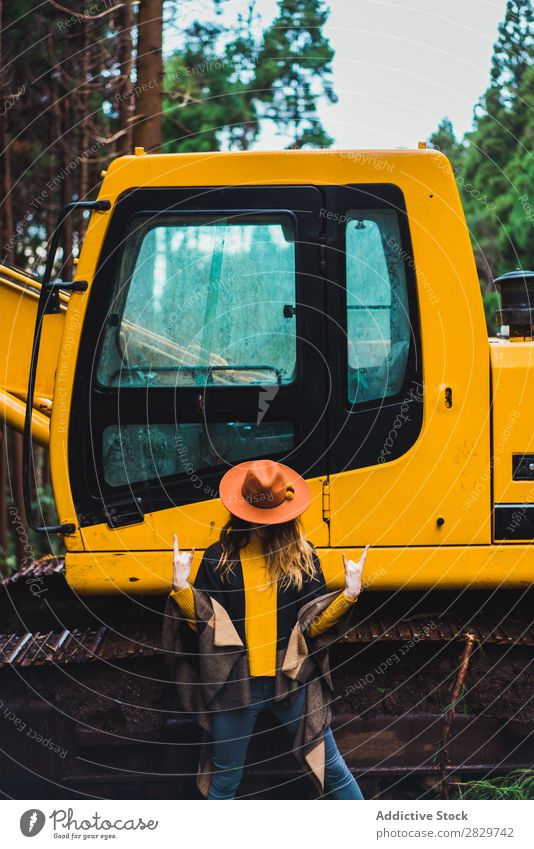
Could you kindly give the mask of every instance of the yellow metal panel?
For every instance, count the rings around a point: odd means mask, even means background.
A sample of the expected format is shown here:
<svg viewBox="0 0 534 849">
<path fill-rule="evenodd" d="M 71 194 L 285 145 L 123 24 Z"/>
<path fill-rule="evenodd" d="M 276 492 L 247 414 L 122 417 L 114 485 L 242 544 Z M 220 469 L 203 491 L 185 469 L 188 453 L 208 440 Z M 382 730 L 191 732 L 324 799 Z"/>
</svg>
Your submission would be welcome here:
<svg viewBox="0 0 534 849">
<path fill-rule="evenodd" d="M 26 405 L 23 401 L 0 389 L 0 421 L 4 421 L 10 426 L 22 434 L 24 427 Z M 32 439 L 40 445 L 44 447 L 48 447 L 49 441 L 49 430 L 50 422 L 49 418 L 36 410 L 32 411 Z"/>
<path fill-rule="evenodd" d="M 114 200 L 131 186 L 142 186 L 147 188 L 181 186 L 296 185 L 300 184 L 319 185 L 342 185 L 354 183 L 393 183 L 398 185 L 403 178 L 410 177 L 428 184 L 424 176 L 433 175 L 440 166 L 445 171 L 448 164 L 447 159 L 437 151 L 425 150 L 301 150 L 269 152 L 252 151 L 242 152 L 215 152 L 196 154 L 152 154 L 145 156 L 124 156 L 113 161 L 107 170 L 98 199 Z"/>
<path fill-rule="evenodd" d="M 532 400 L 534 396 L 534 342 L 507 342 L 503 341 L 490 344 L 492 374 L 493 452 L 492 464 L 494 479 L 494 503 L 534 503 L 534 481 L 512 481 L 512 454 L 534 453 L 534 430 L 532 408 Z"/>
<path fill-rule="evenodd" d="M 461 546 L 398 548 L 377 548 L 370 551 L 366 563 L 364 578 L 365 591 L 388 590 L 419 590 L 431 587 L 443 589 L 514 587 L 525 587 L 531 584 L 534 567 L 534 551 L 528 544 L 512 546 Z M 136 594 L 169 592 L 172 579 L 172 551 L 168 548 L 163 550 L 68 553 L 66 559 L 67 580 L 76 592 L 83 594 L 111 594 L 121 592 Z M 329 587 L 333 589 L 343 587 L 341 549 L 317 549 Z M 191 575 L 193 580 L 203 553 L 197 550 Z M 355 559 L 361 555 L 361 549 L 346 548 L 346 555 Z"/>
<path fill-rule="evenodd" d="M 513 551 L 510 547 L 494 545 L 475 546 L 416 546 L 412 548 L 374 548 L 369 551 L 364 572 L 364 588 L 370 590 L 421 590 L 431 588 L 442 589 L 522 587 L 531 585 L 534 572 L 534 551 L 530 545 L 513 545 Z M 332 588 L 344 586 L 341 554 L 344 550 L 347 557 L 357 560 L 361 555 L 362 549 L 347 548 L 343 549 L 328 549 L 319 553 L 326 580 Z"/>
<path fill-rule="evenodd" d="M 185 549 L 193 547 L 202 549 L 217 541 L 221 529 L 228 518 L 228 512 L 218 498 L 147 514 L 145 522 L 112 530 L 105 524 L 82 528 L 84 547 L 95 554 L 109 549 L 131 551 L 150 549 L 158 550 L 170 546 L 172 542 L 173 532 L 178 534 L 180 546 Z M 303 519 L 307 538 L 316 545 L 328 545 L 328 526 L 322 519 L 322 479 L 308 480 L 312 495 L 312 501 Z"/>
<path fill-rule="evenodd" d="M 0 387 L 10 394 L 22 399 L 26 398 L 30 362 L 40 284 L 22 274 L 0 266 L 0 301 L 2 312 L 3 331 L 0 337 Z M 41 397 L 52 398 L 59 343 L 63 326 L 67 300 L 63 298 L 61 302 L 61 310 L 59 314 L 45 316 L 43 320 L 41 347 L 35 385 L 35 398 Z"/>
</svg>

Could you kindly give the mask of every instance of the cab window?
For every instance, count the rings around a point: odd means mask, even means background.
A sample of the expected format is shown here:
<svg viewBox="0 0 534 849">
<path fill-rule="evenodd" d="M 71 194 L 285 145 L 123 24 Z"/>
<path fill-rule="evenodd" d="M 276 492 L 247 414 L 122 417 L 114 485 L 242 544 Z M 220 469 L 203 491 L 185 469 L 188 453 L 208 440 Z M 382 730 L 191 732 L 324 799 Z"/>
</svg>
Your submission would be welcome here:
<svg viewBox="0 0 534 849">
<path fill-rule="evenodd" d="M 347 302 L 346 306 L 348 390 L 348 401 L 354 404 L 389 398 L 398 394 L 404 382 L 410 346 L 410 326 L 405 266 L 397 213 L 391 209 L 360 209 L 347 211 L 346 234 L 346 274 Z"/>
<path fill-rule="evenodd" d="M 288 422 L 233 422 L 182 423 L 142 425 L 138 424 L 121 424 L 108 426 L 103 432 L 103 461 L 105 482 L 114 488 L 149 481 L 177 477 L 189 477 L 195 490 L 203 489 L 204 469 L 225 468 L 250 458 L 268 457 L 289 453 L 293 447 L 294 437 L 293 426 Z M 218 496 L 215 491 L 208 495 L 214 498 Z"/>
<path fill-rule="evenodd" d="M 284 384 L 294 381 L 296 366 L 296 327 L 294 317 L 296 271 L 294 223 L 289 215 L 233 215 L 223 218 L 200 214 L 172 215 L 151 218 L 139 216 L 133 220 L 124 244 L 115 299 L 107 319 L 97 373 L 97 382 L 103 387 L 173 387 Z"/>
</svg>

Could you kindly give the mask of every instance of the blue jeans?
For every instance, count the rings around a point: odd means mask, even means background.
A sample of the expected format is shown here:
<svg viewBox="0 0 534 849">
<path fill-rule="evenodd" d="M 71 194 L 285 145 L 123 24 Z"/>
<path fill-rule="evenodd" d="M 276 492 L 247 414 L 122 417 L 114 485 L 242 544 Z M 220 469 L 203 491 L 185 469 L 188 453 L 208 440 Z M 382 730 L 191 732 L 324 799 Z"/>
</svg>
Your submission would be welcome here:
<svg viewBox="0 0 534 849">
<path fill-rule="evenodd" d="M 276 703 L 273 698 L 274 688 L 274 678 L 265 676 L 251 677 L 252 704 L 243 707 L 222 711 L 215 711 L 212 715 L 212 776 L 208 799 L 233 799 L 241 782 L 248 744 L 258 716 L 265 709 L 271 710 L 292 737 L 295 732 L 305 703 L 305 687 L 302 687 L 291 705 Z M 356 799 L 360 800 L 364 798 L 356 781 L 350 772 L 337 748 L 331 729 L 327 728 L 324 735 L 325 745 L 325 792 L 331 793 L 336 799 Z"/>
</svg>

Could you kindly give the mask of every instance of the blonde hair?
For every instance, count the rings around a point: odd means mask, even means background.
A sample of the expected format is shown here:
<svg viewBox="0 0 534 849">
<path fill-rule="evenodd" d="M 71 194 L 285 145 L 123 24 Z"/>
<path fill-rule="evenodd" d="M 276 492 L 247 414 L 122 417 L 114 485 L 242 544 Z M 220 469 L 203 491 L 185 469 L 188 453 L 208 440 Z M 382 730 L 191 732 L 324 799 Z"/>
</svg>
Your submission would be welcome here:
<svg viewBox="0 0 534 849">
<path fill-rule="evenodd" d="M 298 590 L 302 589 L 304 576 L 312 579 L 317 577 L 311 544 L 305 538 L 300 520 L 297 518 L 287 522 L 260 526 L 265 532 L 262 541 L 267 567 L 267 572 L 273 581 L 279 581 L 283 590 L 293 586 Z M 233 573 L 233 564 L 239 557 L 240 551 L 249 543 L 251 531 L 257 526 L 231 515 L 221 532 L 220 539 L 222 547 L 222 555 L 217 566 L 223 580 Z"/>
</svg>

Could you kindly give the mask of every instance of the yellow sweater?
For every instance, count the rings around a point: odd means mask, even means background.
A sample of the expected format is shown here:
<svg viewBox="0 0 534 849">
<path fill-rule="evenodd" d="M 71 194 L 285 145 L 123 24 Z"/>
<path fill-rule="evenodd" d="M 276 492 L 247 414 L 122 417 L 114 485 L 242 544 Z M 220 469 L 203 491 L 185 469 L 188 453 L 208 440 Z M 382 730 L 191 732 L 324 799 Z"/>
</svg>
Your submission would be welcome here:
<svg viewBox="0 0 534 849">
<path fill-rule="evenodd" d="M 274 676 L 276 672 L 277 606 L 277 585 L 268 576 L 260 540 L 254 539 L 240 552 L 245 593 L 245 632 L 249 666 L 250 676 Z M 325 609 L 309 629 L 310 636 L 314 637 L 324 632 L 333 625 L 356 599 L 349 599 L 342 590 L 339 595 Z M 171 596 L 177 604 L 191 627 L 196 630 L 194 603 L 194 596 L 190 585 L 181 590 L 171 592 Z"/>
</svg>

